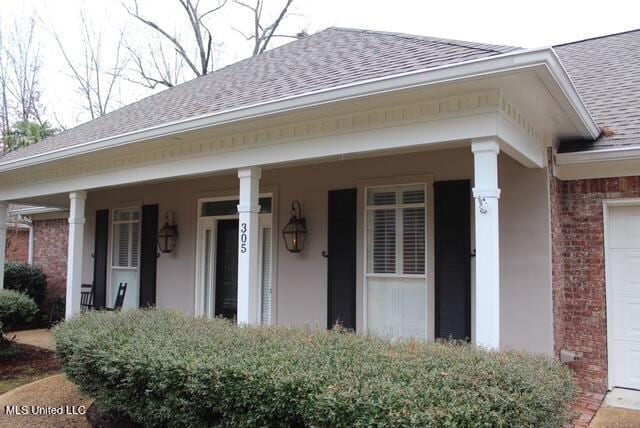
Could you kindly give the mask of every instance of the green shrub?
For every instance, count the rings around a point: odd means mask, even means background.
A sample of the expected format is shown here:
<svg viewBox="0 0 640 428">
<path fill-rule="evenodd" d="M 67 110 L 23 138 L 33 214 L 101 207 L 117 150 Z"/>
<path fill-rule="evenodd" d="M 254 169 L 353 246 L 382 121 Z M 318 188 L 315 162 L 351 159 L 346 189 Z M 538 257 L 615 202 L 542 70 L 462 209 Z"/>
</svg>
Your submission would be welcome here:
<svg viewBox="0 0 640 428">
<path fill-rule="evenodd" d="M 12 324 L 30 322 L 37 312 L 37 307 L 33 299 L 26 295 L 16 291 L 0 289 L 0 322 L 6 327 L 10 327 Z"/>
<path fill-rule="evenodd" d="M 140 310 L 117 313 L 95 312 L 77 317 L 55 328 L 56 351 L 67 375 L 106 410 L 130 416 L 136 422 L 149 426 L 210 426 L 221 423 L 227 426 L 562 426 L 566 422 L 568 405 L 575 397 L 576 387 L 569 369 L 547 358 L 518 352 L 490 352 L 465 344 L 429 343 L 410 341 L 392 343 L 377 337 L 299 328 L 275 327 L 237 327 L 226 321 L 197 318 L 166 310 Z"/>
<path fill-rule="evenodd" d="M 5 265 L 4 282 L 4 288 L 19 291 L 29 296 L 39 305 L 43 302 L 46 296 L 47 286 L 46 276 L 40 268 L 28 264 L 16 263 L 8 263 Z"/>
<path fill-rule="evenodd" d="M 16 291 L 0 289 L 0 360 L 5 360 L 16 356 L 21 352 L 16 348 L 11 346 L 12 341 L 5 337 L 6 331 L 12 324 L 30 322 L 37 312 L 37 307 L 34 301 L 29 297 Z"/>
<path fill-rule="evenodd" d="M 13 359 L 20 356 L 23 352 L 18 348 L 11 346 L 14 342 L 12 340 L 5 337 L 4 326 L 2 322 L 0 322 L 0 361 L 4 361 L 8 360 Z"/>
</svg>

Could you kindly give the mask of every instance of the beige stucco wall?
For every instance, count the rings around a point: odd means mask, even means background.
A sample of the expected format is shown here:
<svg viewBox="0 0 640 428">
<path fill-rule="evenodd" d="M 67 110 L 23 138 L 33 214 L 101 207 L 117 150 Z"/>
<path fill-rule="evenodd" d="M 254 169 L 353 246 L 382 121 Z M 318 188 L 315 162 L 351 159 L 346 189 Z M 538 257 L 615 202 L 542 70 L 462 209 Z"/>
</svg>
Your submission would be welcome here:
<svg viewBox="0 0 640 428">
<path fill-rule="evenodd" d="M 394 184 L 408 176 L 419 176 L 427 180 L 473 179 L 473 157 L 468 147 L 381 157 L 356 159 L 264 170 L 260 189 L 275 193 L 274 223 L 277 227 L 277 265 L 275 291 L 275 319 L 282 324 L 306 323 L 325 327 L 327 313 L 326 260 L 321 254 L 326 248 L 327 191 L 334 189 L 359 187 L 386 177 L 389 184 Z M 502 341 L 504 345 L 545 353 L 552 353 L 551 277 L 548 199 L 545 170 L 526 168 L 502 153 L 499 165 L 502 191 L 501 208 L 501 281 Z M 176 250 L 171 254 L 162 254 L 158 261 L 157 305 L 194 312 L 197 200 L 204 197 L 237 195 L 238 181 L 234 174 L 89 192 L 87 203 L 86 245 L 83 275 L 85 281 L 92 281 L 92 260 L 95 211 L 99 209 L 158 203 L 161 217 L 167 209 L 175 212 L 180 235 Z M 289 254 L 281 243 L 280 232 L 288 220 L 289 205 L 294 198 L 301 202 L 307 222 L 308 236 L 304 251 L 300 254 Z M 362 228 L 362 191 L 359 195 L 358 306 L 358 325 L 362 327 Z M 433 300 L 433 284 L 430 280 L 429 298 Z M 433 333 L 432 317 L 429 327 Z"/>
</svg>

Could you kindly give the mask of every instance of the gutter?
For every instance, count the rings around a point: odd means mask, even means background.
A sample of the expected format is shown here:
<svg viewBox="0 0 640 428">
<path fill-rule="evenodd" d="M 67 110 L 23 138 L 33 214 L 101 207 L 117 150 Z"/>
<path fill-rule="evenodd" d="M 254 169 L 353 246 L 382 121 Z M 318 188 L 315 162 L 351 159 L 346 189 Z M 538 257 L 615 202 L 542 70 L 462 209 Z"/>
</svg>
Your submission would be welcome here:
<svg viewBox="0 0 640 428">
<path fill-rule="evenodd" d="M 36 214 L 43 214 L 47 213 L 64 212 L 69 210 L 66 208 L 53 207 L 35 206 L 30 206 L 30 207 L 14 209 L 10 209 L 8 213 L 15 215 L 27 215 L 25 216 Z"/>
<path fill-rule="evenodd" d="M 557 165 L 574 165 L 594 163 L 599 162 L 632 160 L 640 160 L 640 147 L 636 146 L 631 147 L 620 147 L 579 152 L 556 153 L 555 157 Z"/>
<path fill-rule="evenodd" d="M 425 87 L 437 84 L 493 75 L 543 66 L 550 73 L 542 81 L 584 138 L 595 140 L 601 132 L 584 104 L 562 64 L 552 48 L 537 49 L 516 51 L 489 57 L 383 77 L 316 91 L 181 120 L 67 147 L 4 162 L 0 161 L 0 173 L 95 152 L 101 150 L 123 146 L 139 142 L 247 120 L 261 118 L 307 108 L 320 106 L 342 101 L 347 101 L 404 90 Z"/>
</svg>

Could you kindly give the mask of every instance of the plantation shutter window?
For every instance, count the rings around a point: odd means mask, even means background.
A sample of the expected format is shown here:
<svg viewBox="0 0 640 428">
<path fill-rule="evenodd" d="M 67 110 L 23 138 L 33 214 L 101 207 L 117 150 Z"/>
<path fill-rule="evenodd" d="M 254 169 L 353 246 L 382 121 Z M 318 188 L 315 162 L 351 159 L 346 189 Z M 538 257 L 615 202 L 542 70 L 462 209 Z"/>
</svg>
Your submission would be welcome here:
<svg viewBox="0 0 640 428">
<path fill-rule="evenodd" d="M 139 279 L 140 239 L 140 230 L 141 226 L 140 215 L 140 208 L 129 208 L 115 209 L 113 213 L 112 253 L 110 291 L 110 296 L 115 296 L 120 283 L 127 283 L 127 286 L 123 308 L 127 309 L 132 308 L 137 308 L 139 300 L 139 290 L 138 283 Z M 107 302 L 107 306 L 112 305 L 114 302 Z"/>
<path fill-rule="evenodd" d="M 261 240 L 262 244 L 261 253 L 261 324 L 266 325 L 271 323 L 272 290 L 272 231 L 271 227 L 263 227 Z"/>
<path fill-rule="evenodd" d="M 372 188 L 367 190 L 366 219 L 367 224 L 366 261 L 367 304 L 366 311 L 368 331 L 394 338 L 426 336 L 426 301 L 427 297 L 426 274 L 426 193 L 424 184 L 416 185 Z"/>
</svg>

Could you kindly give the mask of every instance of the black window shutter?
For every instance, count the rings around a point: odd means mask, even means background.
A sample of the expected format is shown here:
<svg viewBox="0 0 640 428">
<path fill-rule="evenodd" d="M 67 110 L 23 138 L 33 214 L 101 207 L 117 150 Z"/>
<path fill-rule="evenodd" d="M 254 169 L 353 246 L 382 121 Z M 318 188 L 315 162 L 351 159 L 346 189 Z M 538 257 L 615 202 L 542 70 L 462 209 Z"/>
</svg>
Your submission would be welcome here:
<svg viewBox="0 0 640 428">
<path fill-rule="evenodd" d="M 144 205 L 142 208 L 140 269 L 140 290 L 139 307 L 152 306 L 156 304 L 156 287 L 157 249 L 158 217 L 159 208 L 157 204 L 153 205 Z"/>
<path fill-rule="evenodd" d="M 94 296 L 93 301 L 95 306 L 100 307 L 106 306 L 107 272 L 108 247 L 109 231 L 109 209 L 95 211 L 96 213 L 94 251 L 94 274 L 93 278 L 94 290 Z"/>
<path fill-rule="evenodd" d="M 471 254 L 470 233 L 471 199 L 470 182 L 467 180 L 438 182 L 434 183 L 435 221 L 435 293 L 436 307 L 435 334 L 436 338 L 467 340 L 471 338 L 471 292 L 470 285 L 471 281 L 470 260 Z"/>
<path fill-rule="evenodd" d="M 356 326 L 356 256 L 357 198 L 357 189 L 352 189 L 329 191 L 328 202 L 328 328 L 332 328 L 337 323 L 346 328 L 355 330 Z"/>
</svg>

